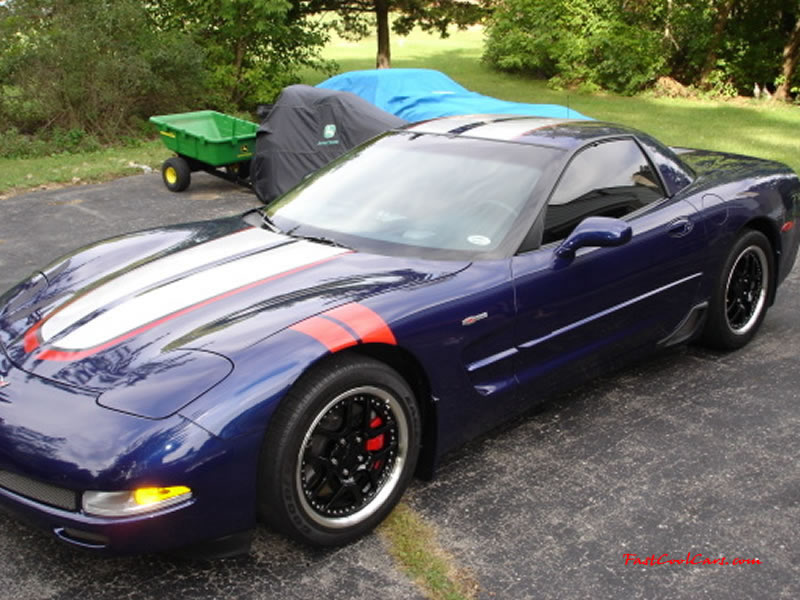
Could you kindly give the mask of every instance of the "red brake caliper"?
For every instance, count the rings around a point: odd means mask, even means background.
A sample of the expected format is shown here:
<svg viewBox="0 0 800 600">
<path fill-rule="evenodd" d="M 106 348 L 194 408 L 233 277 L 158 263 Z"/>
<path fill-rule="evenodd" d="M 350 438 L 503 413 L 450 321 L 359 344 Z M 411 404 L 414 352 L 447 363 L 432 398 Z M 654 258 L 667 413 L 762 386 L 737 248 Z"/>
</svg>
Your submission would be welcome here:
<svg viewBox="0 0 800 600">
<path fill-rule="evenodd" d="M 383 433 L 374 437 L 367 439 L 365 445 L 365 449 L 370 452 L 375 452 L 381 450 L 384 446 L 385 438 Z M 379 416 L 375 416 L 370 423 L 370 428 L 375 429 L 383 425 L 383 419 Z M 378 461 L 373 465 L 373 469 L 379 469 L 383 461 Z"/>
</svg>

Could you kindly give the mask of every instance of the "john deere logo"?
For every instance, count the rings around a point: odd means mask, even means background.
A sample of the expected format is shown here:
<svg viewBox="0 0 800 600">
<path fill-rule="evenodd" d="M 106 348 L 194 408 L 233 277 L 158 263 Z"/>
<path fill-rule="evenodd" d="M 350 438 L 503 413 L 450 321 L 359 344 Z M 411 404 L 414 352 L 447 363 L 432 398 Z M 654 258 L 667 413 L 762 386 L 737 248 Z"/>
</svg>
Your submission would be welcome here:
<svg viewBox="0 0 800 600">
<path fill-rule="evenodd" d="M 325 139 L 329 139 L 333 138 L 336 134 L 336 128 L 335 124 L 329 124 L 324 127 L 324 133 L 323 131 L 324 137 Z"/>
<path fill-rule="evenodd" d="M 249 150 L 249 146 L 246 144 L 242 144 L 240 147 L 239 152 L 237 156 L 237 158 L 246 158 L 252 156 L 252 152 Z"/>
</svg>

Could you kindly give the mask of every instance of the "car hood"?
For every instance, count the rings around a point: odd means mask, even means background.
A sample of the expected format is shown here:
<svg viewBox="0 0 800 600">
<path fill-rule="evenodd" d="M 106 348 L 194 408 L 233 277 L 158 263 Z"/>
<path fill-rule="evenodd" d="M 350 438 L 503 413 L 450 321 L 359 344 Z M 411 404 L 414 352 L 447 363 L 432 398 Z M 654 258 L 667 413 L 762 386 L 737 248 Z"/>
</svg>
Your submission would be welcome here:
<svg viewBox="0 0 800 600">
<path fill-rule="evenodd" d="M 222 365 L 223 356 L 235 361 L 237 354 L 297 322 L 340 305 L 399 288 L 429 284 L 464 267 L 469 263 L 401 258 L 373 255 L 290 237 L 248 225 L 242 217 L 227 219 L 149 230 L 93 244 L 52 264 L 0 297 L 0 342 L 12 363 L 26 372 L 71 385 L 100 391 L 129 386 L 170 366 L 186 363 L 187 351 L 193 351 L 195 365 L 212 364 L 223 376 L 232 369 Z M 210 359 L 198 360 L 198 351 Z"/>
</svg>

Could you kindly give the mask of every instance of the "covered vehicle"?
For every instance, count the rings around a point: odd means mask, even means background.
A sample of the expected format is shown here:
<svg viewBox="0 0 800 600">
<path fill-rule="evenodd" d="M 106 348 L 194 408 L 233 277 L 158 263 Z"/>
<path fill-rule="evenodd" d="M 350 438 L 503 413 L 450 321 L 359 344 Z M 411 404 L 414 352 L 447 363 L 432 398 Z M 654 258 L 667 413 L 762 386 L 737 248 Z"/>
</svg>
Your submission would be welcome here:
<svg viewBox="0 0 800 600">
<path fill-rule="evenodd" d="M 321 89 L 352 92 L 385 111 L 412 122 L 448 116 L 475 114 L 503 114 L 575 119 L 589 119 L 580 113 L 565 106 L 550 104 L 534 104 L 506 101 L 468 90 L 443 73 L 435 70 L 425 69 L 394 69 L 352 71 L 337 75 L 317 85 Z"/>
<path fill-rule="evenodd" d="M 230 541 L 229 551 L 243 550 L 258 519 L 302 542 L 318 545 L 344 544 L 366 533 L 388 515 L 415 473 L 429 477 L 442 454 L 561 390 L 667 346 L 695 339 L 721 349 L 737 349 L 753 338 L 794 262 L 800 245 L 800 181 L 788 167 L 774 162 L 730 154 L 689 150 L 674 151 L 641 132 L 606 122 L 504 116 L 443 118 L 388 132 L 318 171 L 267 207 L 224 219 L 161 227 L 91 244 L 43 268 L 0 297 L 0 504 L 70 544 L 108 553 L 159 551 L 211 540 Z"/>
<path fill-rule="evenodd" d="M 345 91 L 327 90 L 299 84 L 285 87 L 257 129 L 255 151 L 250 164 L 250 175 L 254 190 L 261 201 L 267 203 L 287 191 L 308 174 L 318 169 L 354 147 L 387 130 L 405 125 L 406 121 L 382 110 L 355 95 Z"/>
</svg>

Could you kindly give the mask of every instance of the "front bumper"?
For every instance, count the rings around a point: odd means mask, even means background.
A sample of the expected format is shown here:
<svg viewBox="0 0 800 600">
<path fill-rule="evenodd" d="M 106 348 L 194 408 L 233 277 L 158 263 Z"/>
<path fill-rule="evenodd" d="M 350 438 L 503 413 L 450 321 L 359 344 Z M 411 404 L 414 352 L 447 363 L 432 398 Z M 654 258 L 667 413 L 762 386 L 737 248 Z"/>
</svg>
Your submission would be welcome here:
<svg viewBox="0 0 800 600">
<path fill-rule="evenodd" d="M 6 385 L 0 388 L 0 510 L 48 532 L 65 543 L 98 552 L 116 554 L 157 552 L 177 549 L 253 529 L 256 522 L 256 482 L 260 437 L 254 434 L 224 441 L 179 415 L 159 420 L 146 419 L 100 407 L 94 394 L 33 376 L 11 366 L 0 351 L 0 372 Z M 116 491 L 163 485 L 186 485 L 192 489 L 192 499 L 159 510 L 128 517 L 102 517 L 86 514 L 81 507 L 81 496 L 84 490 Z"/>
<path fill-rule="evenodd" d="M 95 551 L 119 554 L 154 552 L 189 544 L 198 540 L 187 534 L 204 521 L 192 516 L 192 501 L 144 516 L 132 518 L 110 518 L 95 517 L 75 511 L 68 511 L 41 503 L 0 487 L 0 510 L 14 518 L 38 529 L 46 531 L 67 544 Z"/>
</svg>

